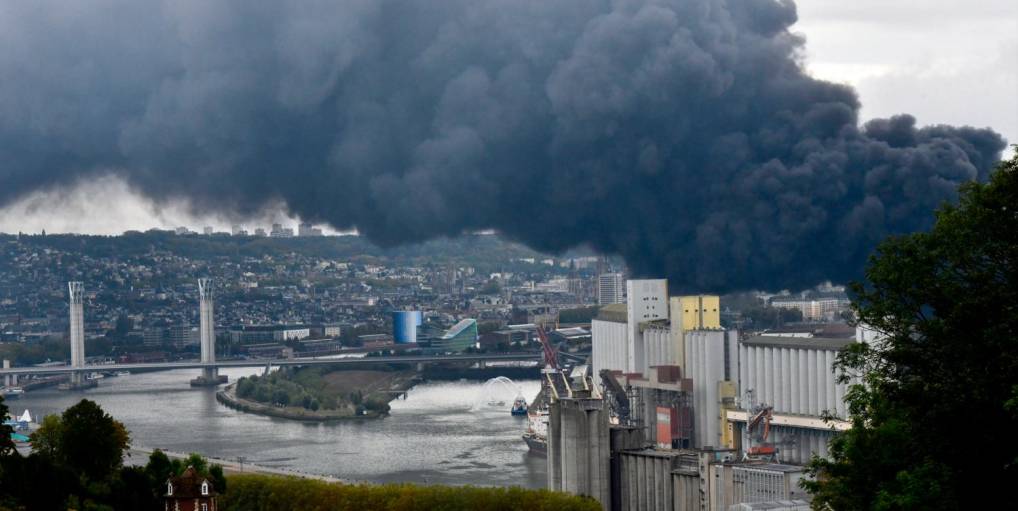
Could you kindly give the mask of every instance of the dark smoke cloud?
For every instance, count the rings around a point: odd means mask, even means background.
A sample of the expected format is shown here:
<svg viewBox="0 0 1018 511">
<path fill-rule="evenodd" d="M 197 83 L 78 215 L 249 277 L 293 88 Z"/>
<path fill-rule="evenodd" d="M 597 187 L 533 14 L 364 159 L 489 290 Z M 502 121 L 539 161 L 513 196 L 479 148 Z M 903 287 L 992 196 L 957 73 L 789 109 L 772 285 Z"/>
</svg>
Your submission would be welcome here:
<svg viewBox="0 0 1018 511">
<path fill-rule="evenodd" d="M 5 2 L 0 9 L 0 205 L 37 190 L 109 173 L 120 175 L 139 191 L 161 202 L 186 197 L 200 210 L 247 215 L 279 199 L 303 218 L 358 230 L 380 244 L 397 244 L 490 227 L 545 251 L 583 244 L 624 255 L 635 274 L 668 276 L 676 290 L 724 291 L 733 289 L 799 287 L 857 277 L 867 255 L 882 236 L 928 228 L 936 205 L 955 198 L 959 182 L 985 178 L 1005 143 L 991 130 L 940 126 L 917 128 L 909 115 L 858 124 L 859 102 L 851 88 L 806 77 L 798 60 L 804 41 L 787 30 L 797 16 L 790 0 L 357 0 L 312 2 L 99 0 L 87 2 Z"/>
</svg>

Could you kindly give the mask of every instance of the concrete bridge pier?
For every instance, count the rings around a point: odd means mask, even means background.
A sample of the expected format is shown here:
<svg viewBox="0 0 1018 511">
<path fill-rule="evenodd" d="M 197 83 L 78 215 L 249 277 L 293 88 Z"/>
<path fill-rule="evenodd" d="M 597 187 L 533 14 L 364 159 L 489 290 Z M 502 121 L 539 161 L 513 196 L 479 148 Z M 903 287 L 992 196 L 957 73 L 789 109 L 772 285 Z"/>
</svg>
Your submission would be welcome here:
<svg viewBox="0 0 1018 511">
<path fill-rule="evenodd" d="M 202 364 L 211 364 L 202 368 L 202 375 L 190 381 L 191 386 L 216 386 L 227 382 L 227 377 L 218 375 L 218 369 L 215 365 L 215 354 L 214 307 L 213 284 L 212 279 L 204 278 L 198 280 L 199 299 L 200 337 L 201 360 Z"/>
<path fill-rule="evenodd" d="M 69 296 L 69 326 L 71 368 L 83 368 L 85 364 L 83 302 L 84 290 L 82 282 L 68 282 Z M 88 379 L 83 371 L 76 371 L 71 373 L 69 382 L 59 387 L 65 390 L 74 390 L 93 387 L 97 385 L 95 381 Z"/>
</svg>

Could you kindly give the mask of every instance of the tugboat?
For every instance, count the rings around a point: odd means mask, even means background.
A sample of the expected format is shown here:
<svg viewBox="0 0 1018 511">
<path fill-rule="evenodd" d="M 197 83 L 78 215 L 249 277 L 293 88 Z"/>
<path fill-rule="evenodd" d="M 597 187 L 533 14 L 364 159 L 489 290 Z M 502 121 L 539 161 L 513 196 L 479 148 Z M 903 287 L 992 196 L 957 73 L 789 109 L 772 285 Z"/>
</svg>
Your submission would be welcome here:
<svg viewBox="0 0 1018 511">
<path fill-rule="evenodd" d="M 512 407 L 511 412 L 511 416 L 524 416 L 528 415 L 528 405 L 525 398 L 522 396 L 518 396 L 515 400 Z"/>
</svg>

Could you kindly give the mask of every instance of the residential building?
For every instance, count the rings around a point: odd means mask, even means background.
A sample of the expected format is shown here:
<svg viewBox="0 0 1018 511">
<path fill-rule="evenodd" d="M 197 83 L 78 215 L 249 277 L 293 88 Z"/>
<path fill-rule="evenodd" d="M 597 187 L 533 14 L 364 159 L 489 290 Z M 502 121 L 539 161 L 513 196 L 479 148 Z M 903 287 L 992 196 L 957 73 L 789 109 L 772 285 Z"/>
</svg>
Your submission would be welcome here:
<svg viewBox="0 0 1018 511">
<path fill-rule="evenodd" d="M 213 486 L 212 481 L 199 475 L 193 467 L 189 466 L 181 475 L 172 477 L 166 481 L 166 489 L 163 497 L 165 504 L 165 509 L 175 511 L 217 511 L 217 492 Z"/>
<path fill-rule="evenodd" d="M 625 291 L 625 284 L 624 275 L 620 273 L 606 273 L 598 275 L 597 288 L 598 305 L 606 305 L 620 303 L 624 303 L 625 299 L 624 293 Z"/>
</svg>

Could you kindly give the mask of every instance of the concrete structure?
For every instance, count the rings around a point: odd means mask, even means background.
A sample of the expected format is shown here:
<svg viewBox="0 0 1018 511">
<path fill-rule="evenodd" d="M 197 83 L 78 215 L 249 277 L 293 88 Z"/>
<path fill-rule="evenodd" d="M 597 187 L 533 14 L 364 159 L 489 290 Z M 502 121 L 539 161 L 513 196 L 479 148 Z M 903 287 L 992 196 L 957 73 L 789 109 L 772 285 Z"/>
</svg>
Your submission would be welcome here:
<svg viewBox="0 0 1018 511">
<path fill-rule="evenodd" d="M 627 373 L 646 373 L 650 367 L 661 365 L 675 365 L 685 368 L 687 353 L 686 333 L 699 330 L 720 330 L 719 297 L 712 295 L 687 296 L 667 298 L 667 280 L 657 279 L 653 280 L 631 280 L 627 282 L 628 297 L 624 310 L 619 304 L 602 307 L 597 317 L 592 322 L 593 365 L 595 374 L 605 369 Z"/>
<path fill-rule="evenodd" d="M 610 509 L 611 500 L 609 466 L 610 457 L 608 411 L 603 400 L 587 396 L 562 397 L 550 403 L 547 444 L 548 470 L 548 489 L 592 497 L 601 503 L 603 509 Z"/>
<path fill-rule="evenodd" d="M 685 333 L 684 339 L 687 356 L 685 376 L 693 381 L 693 405 L 695 420 L 694 446 L 700 448 L 721 445 L 722 428 L 726 424 L 721 414 L 723 382 L 733 377 L 737 371 L 737 359 L 725 355 L 737 352 L 738 333 L 734 331 L 714 330 L 694 330 Z"/>
<path fill-rule="evenodd" d="M 697 510 L 726 511 L 743 504 L 752 505 L 751 509 L 770 509 L 771 503 L 785 501 L 805 502 L 809 496 L 797 485 L 804 474 L 803 467 L 771 463 L 739 461 L 737 452 L 731 450 L 652 448 L 644 436 L 645 428 L 630 426 L 609 426 L 605 416 L 608 409 L 604 400 L 575 395 L 571 397 L 558 397 L 551 402 L 548 430 L 549 489 L 587 496 L 598 499 L 603 509 L 624 511 L 667 510 Z"/>
<path fill-rule="evenodd" d="M 85 362 L 83 304 L 84 290 L 82 282 L 68 282 L 69 296 L 69 316 L 70 334 L 71 367 L 75 368 L 79 368 L 83 367 Z M 83 381 L 83 373 L 73 373 L 71 376 L 71 387 L 81 385 Z"/>
<path fill-rule="evenodd" d="M 4 376 L 4 387 L 12 387 L 17 386 L 18 382 L 18 375 L 12 375 L 8 374 Z M 11 361 L 4 358 L 2 367 L 5 369 L 11 369 Z"/>
<path fill-rule="evenodd" d="M 647 442 L 662 448 L 689 448 L 693 447 L 694 419 L 692 404 L 693 383 L 691 379 L 683 377 L 681 369 L 673 364 L 650 367 L 648 374 L 640 375 L 634 374 L 616 375 L 616 380 L 626 389 L 630 405 L 630 425 L 640 427 Z"/>
<path fill-rule="evenodd" d="M 191 386 L 216 385 L 227 382 L 227 377 L 218 375 L 218 368 L 210 364 L 215 364 L 215 343 L 214 298 L 213 283 L 212 279 L 203 278 L 198 280 L 199 302 L 199 316 L 200 320 L 199 331 L 201 354 L 201 363 L 209 366 L 203 367 L 201 376 L 191 381 Z"/>
<path fill-rule="evenodd" d="M 739 448 L 747 448 L 745 426 L 748 414 L 754 405 L 767 405 L 773 407 L 770 431 L 771 441 L 778 449 L 778 461 L 800 464 L 808 462 L 812 454 L 827 456 L 827 444 L 835 432 L 848 428 L 847 409 L 844 400 L 849 385 L 837 382 L 833 367 L 838 352 L 856 341 L 852 338 L 814 338 L 758 336 L 743 340 L 739 345 L 739 390 L 742 401 L 741 409 L 727 412 L 727 420 L 733 426 L 733 438 Z M 822 419 L 825 412 L 842 419 L 829 424 Z"/>
<path fill-rule="evenodd" d="M 509 354 L 468 354 L 372 357 L 324 358 L 307 357 L 287 359 L 255 359 L 216 361 L 214 365 L 218 367 L 311 366 L 326 366 L 337 365 L 354 367 L 384 364 L 453 363 L 476 362 L 528 362 L 535 364 L 542 360 L 543 354 L 539 352 L 521 352 Z M 65 365 L 49 365 L 0 369 L 0 375 L 33 375 L 87 373 L 97 371 L 105 371 L 165 369 L 201 369 L 207 366 L 201 362 L 196 361 L 143 363 L 126 363 L 95 365 L 88 365 L 78 368 Z"/>
<path fill-rule="evenodd" d="M 667 279 L 645 279 L 643 280 L 630 280 L 626 282 L 627 296 L 627 325 L 630 348 L 628 355 L 628 372 L 645 372 L 648 366 L 647 361 L 646 348 L 642 336 L 643 325 L 649 322 L 668 319 L 667 290 Z"/>
<path fill-rule="evenodd" d="M 600 374 L 601 370 L 607 369 L 612 371 L 631 372 L 628 367 L 630 344 L 628 338 L 628 324 L 625 304 L 616 304 L 602 307 L 597 317 L 591 321 L 592 343 L 592 358 L 593 374 Z"/>
<path fill-rule="evenodd" d="M 625 303 L 625 298 L 624 294 L 625 288 L 624 274 L 619 273 L 606 273 L 598 275 L 597 288 L 598 305 L 606 305 L 620 303 Z"/>
<path fill-rule="evenodd" d="M 694 295 L 690 296 L 683 296 L 669 297 L 669 312 L 672 348 L 674 354 L 671 362 L 684 368 L 686 359 L 684 335 L 686 331 L 706 329 L 720 329 L 720 300 L 718 295 Z"/>
</svg>

